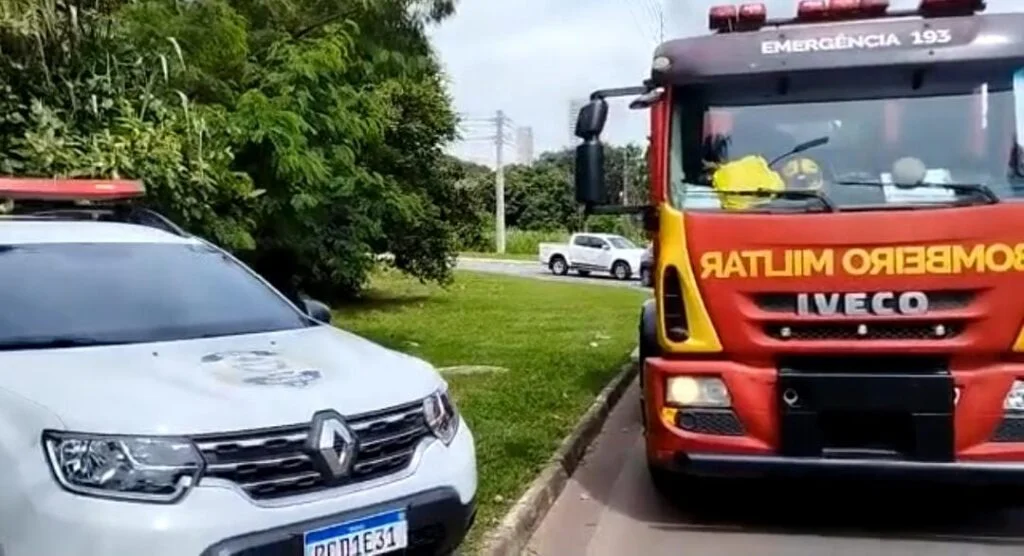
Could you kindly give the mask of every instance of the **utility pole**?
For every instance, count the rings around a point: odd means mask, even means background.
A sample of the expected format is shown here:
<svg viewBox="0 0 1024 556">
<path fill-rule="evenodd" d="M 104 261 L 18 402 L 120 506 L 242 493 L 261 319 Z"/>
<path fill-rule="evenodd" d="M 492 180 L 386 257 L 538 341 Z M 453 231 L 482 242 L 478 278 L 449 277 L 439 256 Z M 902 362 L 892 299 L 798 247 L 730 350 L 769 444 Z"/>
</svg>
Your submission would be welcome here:
<svg viewBox="0 0 1024 556">
<path fill-rule="evenodd" d="M 623 205 L 629 206 L 629 151 L 628 146 L 623 148 L 622 175 L 622 196 Z"/>
<path fill-rule="evenodd" d="M 496 154 L 495 187 L 496 206 L 495 210 L 496 222 L 496 253 L 501 254 L 505 253 L 506 246 L 505 227 L 505 205 L 503 156 L 504 140 L 504 130 L 506 119 L 503 110 L 498 110 L 496 116 L 496 133 L 495 138 Z"/>
</svg>

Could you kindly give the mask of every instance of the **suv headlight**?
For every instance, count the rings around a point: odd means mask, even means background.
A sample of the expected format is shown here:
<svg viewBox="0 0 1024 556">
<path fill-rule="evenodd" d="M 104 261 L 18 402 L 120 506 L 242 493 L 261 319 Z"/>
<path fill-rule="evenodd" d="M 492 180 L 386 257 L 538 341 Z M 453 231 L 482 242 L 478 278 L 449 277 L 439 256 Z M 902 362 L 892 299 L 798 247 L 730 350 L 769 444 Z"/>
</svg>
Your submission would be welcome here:
<svg viewBox="0 0 1024 556">
<path fill-rule="evenodd" d="M 198 480 L 203 467 L 203 459 L 192 443 L 184 439 L 93 435 L 77 433 L 46 431 L 42 436 L 47 457 L 56 480 L 67 490 L 78 494 L 117 499 L 161 503 L 171 503 L 180 499 Z"/>
<path fill-rule="evenodd" d="M 451 443 L 457 432 L 459 424 L 459 416 L 453 400 L 445 387 L 435 392 L 424 400 L 424 412 L 427 424 L 433 434 L 447 446 Z"/>
</svg>

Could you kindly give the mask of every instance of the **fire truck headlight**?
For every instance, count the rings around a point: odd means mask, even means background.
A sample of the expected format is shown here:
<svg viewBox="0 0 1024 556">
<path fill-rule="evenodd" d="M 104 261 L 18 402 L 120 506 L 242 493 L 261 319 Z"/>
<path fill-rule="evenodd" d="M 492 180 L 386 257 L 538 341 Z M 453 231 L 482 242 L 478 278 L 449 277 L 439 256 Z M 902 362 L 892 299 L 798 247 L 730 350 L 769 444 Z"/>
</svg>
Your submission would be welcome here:
<svg viewBox="0 0 1024 556">
<path fill-rule="evenodd" d="M 1003 406 L 1005 411 L 1024 412 L 1024 381 L 1020 380 L 1015 380 L 1012 385 L 1005 399 Z"/>
<path fill-rule="evenodd" d="M 666 386 L 665 401 L 667 405 L 685 407 L 729 407 L 732 402 L 727 388 L 722 380 L 716 377 L 704 377 L 676 376 L 667 378 Z"/>
</svg>

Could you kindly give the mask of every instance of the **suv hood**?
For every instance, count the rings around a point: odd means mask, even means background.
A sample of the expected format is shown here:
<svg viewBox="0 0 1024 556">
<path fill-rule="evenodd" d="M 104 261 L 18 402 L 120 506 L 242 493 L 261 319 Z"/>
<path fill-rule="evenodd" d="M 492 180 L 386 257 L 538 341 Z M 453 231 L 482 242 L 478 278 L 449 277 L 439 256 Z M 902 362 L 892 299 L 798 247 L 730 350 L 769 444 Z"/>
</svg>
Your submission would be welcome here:
<svg viewBox="0 0 1024 556">
<path fill-rule="evenodd" d="M 421 399 L 444 384 L 438 373 L 427 362 L 382 347 L 328 325 L 288 331 L 185 341 L 114 346 L 0 353 L 0 387 L 26 398 L 53 411 L 69 430 L 97 433 L 148 434 L 197 434 L 297 424 L 309 421 L 317 410 L 333 409 L 345 415 L 365 413 Z"/>
</svg>

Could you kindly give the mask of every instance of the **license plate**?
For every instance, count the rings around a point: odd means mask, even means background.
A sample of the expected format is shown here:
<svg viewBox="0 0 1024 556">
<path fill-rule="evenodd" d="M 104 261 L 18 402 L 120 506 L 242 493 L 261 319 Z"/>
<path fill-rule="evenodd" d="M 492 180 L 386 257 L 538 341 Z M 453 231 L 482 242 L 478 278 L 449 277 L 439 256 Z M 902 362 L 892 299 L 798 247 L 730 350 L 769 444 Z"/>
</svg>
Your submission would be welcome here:
<svg viewBox="0 0 1024 556">
<path fill-rule="evenodd" d="M 405 510 L 397 510 L 339 524 L 308 532 L 304 536 L 304 556 L 369 556 L 388 553 L 405 549 L 408 543 L 408 527 Z"/>
</svg>

